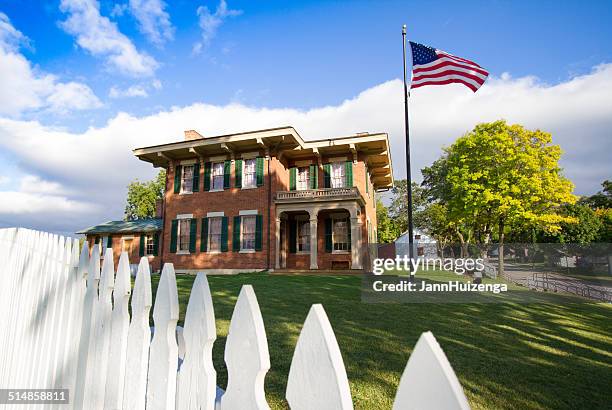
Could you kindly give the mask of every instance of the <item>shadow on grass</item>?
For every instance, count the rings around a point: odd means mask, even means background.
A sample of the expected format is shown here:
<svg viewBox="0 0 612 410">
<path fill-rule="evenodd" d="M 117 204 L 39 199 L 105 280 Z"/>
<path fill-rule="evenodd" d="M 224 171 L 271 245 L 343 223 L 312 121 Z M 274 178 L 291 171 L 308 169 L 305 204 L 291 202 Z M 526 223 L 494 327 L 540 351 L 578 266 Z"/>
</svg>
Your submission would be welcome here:
<svg viewBox="0 0 612 410">
<path fill-rule="evenodd" d="M 243 274 L 234 276 L 210 276 L 209 280 L 214 302 L 218 336 L 213 349 L 213 361 L 218 374 L 218 386 L 226 387 L 227 373 L 223 359 L 223 352 L 232 311 L 242 284 L 251 284 L 255 289 L 264 320 L 269 345 L 271 366 L 265 382 L 267 398 L 272 408 L 287 408 L 284 395 L 289 368 L 297 339 L 310 306 L 315 303 L 323 304 L 335 332 L 346 368 L 356 409 L 389 409 L 392 405 L 399 379 L 416 341 L 422 332 L 431 330 L 439 341 L 464 388 L 473 409 L 543 409 L 610 408 L 609 391 L 612 372 L 611 306 L 602 304 L 575 303 L 575 299 L 560 297 L 559 303 L 526 303 L 508 302 L 491 304 L 465 303 L 366 304 L 361 302 L 361 278 L 357 276 L 289 276 L 258 274 Z M 178 275 L 177 280 L 181 309 L 180 324 L 183 320 L 194 277 Z M 154 276 L 155 291 L 158 276 Z"/>
</svg>

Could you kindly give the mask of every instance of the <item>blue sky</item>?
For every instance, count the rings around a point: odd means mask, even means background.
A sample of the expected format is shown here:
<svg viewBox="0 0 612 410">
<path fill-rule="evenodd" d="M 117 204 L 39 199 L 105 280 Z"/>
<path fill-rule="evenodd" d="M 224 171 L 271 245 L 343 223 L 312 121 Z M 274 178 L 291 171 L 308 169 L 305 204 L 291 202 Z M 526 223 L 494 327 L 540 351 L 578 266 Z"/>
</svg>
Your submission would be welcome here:
<svg viewBox="0 0 612 410">
<path fill-rule="evenodd" d="M 612 73 L 612 7 L 609 2 L 497 1 L 449 2 L 361 1 L 197 1 L 127 0 L 121 1 L 65 0 L 46 3 L 0 0 L 0 124 L 0 203 L 0 225 L 22 224 L 56 231 L 73 228 L 51 225 L 40 212 L 54 206 L 60 216 L 90 205 L 74 223 L 99 222 L 97 218 L 121 218 L 126 184 L 135 177 L 150 178 L 156 171 L 131 156 L 132 147 L 179 140 L 183 129 L 195 128 L 207 135 L 292 123 L 306 139 L 335 136 L 368 130 L 389 132 L 392 143 L 396 178 L 404 177 L 401 87 L 401 24 L 408 24 L 408 38 L 478 62 L 492 73 L 488 83 L 474 95 L 462 86 L 427 87 L 414 91 L 411 103 L 414 171 L 436 159 L 441 149 L 479 122 L 502 118 L 552 132 L 554 141 L 566 151 L 562 164 L 580 195 L 596 191 L 604 178 L 610 178 L 612 158 L 610 142 Z M 123 171 L 112 178 L 100 178 L 101 170 L 112 163 Z M 81 162 L 85 155 L 96 157 L 88 162 Z M 96 181 L 97 192 L 87 190 Z"/>
<path fill-rule="evenodd" d="M 508 71 L 514 76 L 533 75 L 548 83 L 556 83 L 589 71 L 593 65 L 612 60 L 612 7 L 609 2 L 575 2 L 563 1 L 521 2 L 517 1 L 439 2 L 348 1 L 344 2 L 229 1 L 228 8 L 241 11 L 240 15 L 226 18 L 216 31 L 216 35 L 199 55 L 192 54 L 193 45 L 202 39 L 196 9 L 205 4 L 213 13 L 219 3 L 215 1 L 192 2 L 186 1 L 172 2 L 165 7 L 174 30 L 174 37 L 158 48 L 139 31 L 137 22 L 129 11 L 111 17 L 118 2 L 104 1 L 100 3 L 101 14 L 111 18 L 140 51 L 148 53 L 160 64 L 154 75 L 134 78 L 104 67 L 104 61 L 76 45 L 73 37 L 58 26 L 68 15 L 60 10 L 59 1 L 46 4 L 13 0 L 0 2 L 0 10 L 8 16 L 16 28 L 30 38 L 33 49 L 24 51 L 25 55 L 43 70 L 63 77 L 85 82 L 104 103 L 106 108 L 64 118 L 49 116 L 48 121 L 67 127 L 99 126 L 120 110 L 140 115 L 168 107 L 200 101 L 216 104 L 239 102 L 256 106 L 308 108 L 337 104 L 372 86 L 401 75 L 400 24 L 407 23 L 409 38 L 473 59 L 483 65 L 495 76 Z M 112 86 L 124 89 L 139 84 L 149 87 L 154 78 L 163 84 L 162 90 L 150 90 L 148 98 L 108 98 Z"/>
</svg>

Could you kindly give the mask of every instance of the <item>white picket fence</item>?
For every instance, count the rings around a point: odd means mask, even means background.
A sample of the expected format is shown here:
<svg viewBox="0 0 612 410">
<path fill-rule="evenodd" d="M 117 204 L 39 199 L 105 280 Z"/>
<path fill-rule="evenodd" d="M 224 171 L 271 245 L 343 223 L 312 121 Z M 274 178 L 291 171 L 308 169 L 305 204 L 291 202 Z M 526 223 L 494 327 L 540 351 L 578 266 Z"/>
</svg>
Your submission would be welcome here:
<svg viewBox="0 0 612 410">
<path fill-rule="evenodd" d="M 253 288 L 249 285 L 243 286 L 235 306 L 225 347 L 225 358 L 228 374 L 227 390 L 221 395 L 217 394 L 216 375 L 212 360 L 212 349 L 216 334 L 213 305 L 206 275 L 199 273 L 194 281 L 182 329 L 177 327 L 179 308 L 175 274 L 172 264 L 163 266 L 153 309 L 154 333 L 149 326 L 149 315 L 152 304 L 150 269 L 146 258 L 141 259 L 132 292 L 128 257 L 122 253 L 115 273 L 112 251 L 107 250 L 101 267 L 98 246 L 93 249 L 91 257 L 86 243 L 80 253 L 78 240 L 20 228 L 0 229 L 0 311 L 2 315 L 0 330 L 0 388 L 69 388 L 70 401 L 68 405 L 47 404 L 5 405 L 0 407 L 25 409 L 64 408 L 89 410 L 106 409 L 154 409 L 233 410 L 268 409 L 264 388 L 264 378 L 271 366 L 264 324 Z M 349 385 L 340 350 L 322 305 L 313 305 L 307 316 L 296 346 L 288 377 L 286 397 L 291 409 L 353 409 Z M 446 357 L 431 332 L 421 335 L 402 375 L 393 409 L 470 409 L 463 390 Z M 131 296 L 131 319 L 128 311 Z"/>
</svg>

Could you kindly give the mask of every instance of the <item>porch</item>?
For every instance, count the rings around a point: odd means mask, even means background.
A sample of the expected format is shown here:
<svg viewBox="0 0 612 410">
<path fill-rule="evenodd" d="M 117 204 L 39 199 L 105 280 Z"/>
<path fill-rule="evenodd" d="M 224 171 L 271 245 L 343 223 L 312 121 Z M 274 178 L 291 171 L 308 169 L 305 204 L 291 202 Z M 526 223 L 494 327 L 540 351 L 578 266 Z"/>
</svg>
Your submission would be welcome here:
<svg viewBox="0 0 612 410">
<path fill-rule="evenodd" d="M 276 210 L 276 242 L 275 269 L 312 270 L 340 270 L 349 271 L 362 270 L 364 266 L 361 249 L 363 245 L 363 198 L 356 187 L 277 192 L 275 200 Z"/>
</svg>

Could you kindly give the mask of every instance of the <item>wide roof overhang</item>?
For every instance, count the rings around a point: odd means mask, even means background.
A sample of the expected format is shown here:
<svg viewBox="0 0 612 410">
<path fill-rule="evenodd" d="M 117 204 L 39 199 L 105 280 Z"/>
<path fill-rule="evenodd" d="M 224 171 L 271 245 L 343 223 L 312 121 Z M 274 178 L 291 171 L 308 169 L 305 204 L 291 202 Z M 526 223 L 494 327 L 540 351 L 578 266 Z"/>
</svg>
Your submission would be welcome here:
<svg viewBox="0 0 612 410">
<path fill-rule="evenodd" d="M 351 153 L 361 153 L 367 155 L 367 162 L 372 178 L 375 189 L 380 190 L 393 188 L 393 172 L 388 137 L 386 133 L 362 133 L 345 137 L 308 141 L 304 141 L 294 128 L 290 126 L 210 137 L 206 137 L 147 147 L 139 148 L 133 150 L 135 156 L 144 161 L 152 163 L 156 167 L 162 167 L 167 168 L 170 161 L 178 161 L 191 158 L 195 156 L 208 157 L 234 153 L 254 151 L 264 149 L 268 149 L 284 158 L 297 159 L 314 156 L 330 156 Z"/>
</svg>

